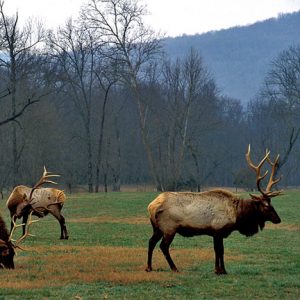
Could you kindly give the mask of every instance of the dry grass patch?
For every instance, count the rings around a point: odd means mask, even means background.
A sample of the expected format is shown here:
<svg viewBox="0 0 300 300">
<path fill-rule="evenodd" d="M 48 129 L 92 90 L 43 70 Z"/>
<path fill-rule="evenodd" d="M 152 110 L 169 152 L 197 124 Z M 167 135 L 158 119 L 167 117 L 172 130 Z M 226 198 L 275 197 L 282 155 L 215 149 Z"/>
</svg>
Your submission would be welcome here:
<svg viewBox="0 0 300 300">
<path fill-rule="evenodd" d="M 16 265 L 16 270 L 1 270 L 0 274 L 1 288 L 26 289 L 40 288 L 52 286 L 63 286 L 70 283 L 96 282 L 98 281 L 115 282 L 127 284 L 148 281 L 164 283 L 172 282 L 180 279 L 180 274 L 176 275 L 171 272 L 161 252 L 155 250 L 153 259 L 154 263 L 154 269 L 160 272 L 154 271 L 150 273 L 145 272 L 145 268 L 147 253 L 147 249 L 143 248 L 108 247 L 96 246 L 90 247 L 72 246 L 40 246 L 27 250 L 31 251 L 29 256 L 18 256 L 15 261 Z M 189 249 L 175 249 L 170 252 L 184 274 L 192 265 L 197 264 L 201 261 L 209 261 L 213 262 L 213 251 L 209 250 Z M 242 257 L 232 256 L 226 256 L 226 260 L 240 260 Z"/>
<path fill-rule="evenodd" d="M 276 224 L 268 223 L 267 225 L 266 223 L 266 228 L 273 229 L 285 230 L 290 231 L 296 231 L 300 232 L 300 224 L 283 224 L 285 223 Z"/>
</svg>

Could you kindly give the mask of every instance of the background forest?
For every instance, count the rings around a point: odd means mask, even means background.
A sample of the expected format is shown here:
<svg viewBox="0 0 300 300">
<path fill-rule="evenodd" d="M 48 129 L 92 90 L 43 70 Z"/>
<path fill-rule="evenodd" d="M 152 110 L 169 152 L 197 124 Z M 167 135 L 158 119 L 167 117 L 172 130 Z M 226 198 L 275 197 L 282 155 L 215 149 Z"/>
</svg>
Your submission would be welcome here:
<svg viewBox="0 0 300 300">
<path fill-rule="evenodd" d="M 261 157 L 266 149 L 270 149 L 273 157 L 280 152 L 279 173 L 284 174 L 281 185 L 299 186 L 300 170 L 299 134 L 300 130 L 300 39 L 296 40 L 294 33 L 285 35 L 285 43 L 276 43 L 280 22 L 293 24 L 299 22 L 299 13 L 271 21 L 264 31 L 259 26 L 260 34 L 255 34 L 255 26 L 235 29 L 241 32 L 244 40 L 257 38 L 254 49 L 264 49 L 264 34 L 269 37 L 267 54 L 259 51 L 260 60 L 249 57 L 252 47 L 246 53 L 236 48 L 241 63 L 234 66 L 242 73 L 242 64 L 258 65 L 262 79 L 258 90 L 250 89 L 251 99 L 246 101 L 232 96 L 229 85 L 224 89 L 219 87 L 219 80 L 233 78 L 235 71 L 223 66 L 221 74 L 216 67 L 212 72 L 210 63 L 201 47 L 205 47 L 205 36 L 216 41 L 214 52 L 220 62 L 236 58 L 229 57 L 225 47 L 237 35 L 235 30 L 217 32 L 212 35 L 194 36 L 198 43 L 188 43 L 188 37 L 170 39 L 162 37 L 144 24 L 145 9 L 136 1 L 124 0 L 117 1 L 92 0 L 82 9 L 79 20 L 70 20 L 56 31 L 47 30 L 39 23 L 30 20 L 22 27 L 18 21 L 18 14 L 10 16 L 5 13 L 5 2 L 0 2 L 0 190 L 9 189 L 17 184 L 33 184 L 40 176 L 44 165 L 51 171 L 62 175 L 60 182 L 70 192 L 79 188 L 94 192 L 111 190 L 118 191 L 128 185 L 140 186 L 149 185 L 160 191 L 185 189 L 200 190 L 206 186 L 223 186 L 253 188 L 255 184 L 254 176 L 247 168 L 245 157 L 248 144 L 252 146 L 252 157 Z M 180 53 L 171 52 L 172 47 L 185 50 Z M 224 38 L 223 49 L 218 46 Z"/>
</svg>

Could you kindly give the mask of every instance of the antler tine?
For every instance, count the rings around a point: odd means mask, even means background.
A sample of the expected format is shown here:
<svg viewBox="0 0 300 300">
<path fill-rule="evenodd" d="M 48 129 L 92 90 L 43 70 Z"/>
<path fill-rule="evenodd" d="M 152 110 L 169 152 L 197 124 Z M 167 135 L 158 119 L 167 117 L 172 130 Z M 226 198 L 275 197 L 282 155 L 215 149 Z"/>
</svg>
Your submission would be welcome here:
<svg viewBox="0 0 300 300">
<path fill-rule="evenodd" d="M 54 184 L 58 184 L 57 183 L 51 180 L 48 180 L 48 178 L 55 177 L 60 177 L 60 175 L 56 174 L 52 174 L 52 173 L 47 171 L 45 165 L 44 167 L 44 171 L 42 176 L 39 180 L 33 187 L 30 193 L 28 202 L 31 202 L 32 200 L 32 198 L 33 192 L 37 189 L 42 185 L 46 183 Z"/>
<path fill-rule="evenodd" d="M 35 236 L 29 233 L 29 226 L 30 226 L 34 223 L 38 222 L 40 220 L 32 220 L 32 213 L 33 213 L 32 211 L 29 215 L 28 224 L 27 222 L 27 227 L 24 234 L 18 239 L 15 241 L 15 245 L 13 246 L 20 248 L 18 245 L 20 243 L 27 237 L 30 236 Z"/>
<path fill-rule="evenodd" d="M 13 217 L 12 219 L 13 227 L 10 234 L 9 239 L 10 242 L 12 242 L 14 248 L 17 248 L 23 250 L 18 244 L 20 244 L 25 238 L 29 236 L 33 236 L 33 235 L 29 233 L 29 226 L 36 222 L 40 221 L 38 220 L 32 220 L 32 213 L 33 213 L 32 211 L 29 215 L 29 220 L 25 232 L 19 239 L 15 240 L 13 239 L 13 235 L 16 229 L 26 224 L 22 223 L 23 224 L 16 224 L 16 223 Z"/>
<path fill-rule="evenodd" d="M 282 193 L 282 190 L 278 191 L 271 192 L 271 188 L 280 181 L 282 177 L 281 176 L 277 179 L 274 179 L 274 174 L 275 176 L 276 169 L 278 166 L 279 156 L 280 158 L 279 153 L 273 163 L 269 157 L 267 158 L 268 162 L 272 167 L 272 169 L 269 181 L 266 188 L 266 192 L 269 197 L 273 197 L 278 195 Z"/>
<path fill-rule="evenodd" d="M 48 172 L 45 167 L 44 165 L 44 172 L 42 177 L 46 178 L 55 177 L 60 177 L 60 175 L 58 174 L 53 174 L 52 172 Z"/>
<path fill-rule="evenodd" d="M 266 151 L 266 155 L 264 157 L 257 166 L 253 163 L 250 157 L 250 143 L 248 146 L 248 150 L 246 154 L 246 159 L 249 166 L 255 171 L 256 175 L 256 181 L 257 187 L 260 193 L 264 195 L 266 195 L 266 194 L 262 189 L 260 185 L 260 182 L 267 176 L 268 172 L 267 170 L 263 175 L 260 175 L 261 169 L 261 168 L 264 163 L 268 158 L 270 154 L 270 151 Z"/>
<path fill-rule="evenodd" d="M 55 182 L 50 180 L 46 180 L 49 178 L 54 177 L 60 177 L 60 175 L 56 174 L 51 173 L 53 172 L 49 172 L 47 171 L 45 165 L 44 167 L 44 171 L 42 176 L 38 183 L 38 186 L 42 185 L 44 183 L 49 183 L 58 184 Z"/>
<path fill-rule="evenodd" d="M 8 240 L 12 242 L 14 242 L 16 241 L 12 238 L 14 233 L 16 229 L 26 224 L 22 223 L 23 224 L 16 224 L 14 217 L 14 215 L 11 219 L 12 224 L 13 222 L 13 227 L 10 233 L 9 238 Z"/>
</svg>

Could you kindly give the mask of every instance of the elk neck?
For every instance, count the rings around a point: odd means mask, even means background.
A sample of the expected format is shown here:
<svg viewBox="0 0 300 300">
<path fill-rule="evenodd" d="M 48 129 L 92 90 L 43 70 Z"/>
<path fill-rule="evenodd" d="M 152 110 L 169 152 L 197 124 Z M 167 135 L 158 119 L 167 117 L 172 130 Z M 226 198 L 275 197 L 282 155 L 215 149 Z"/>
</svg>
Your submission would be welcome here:
<svg viewBox="0 0 300 300">
<path fill-rule="evenodd" d="M 9 237 L 9 234 L 4 221 L 0 215 L 0 239 L 5 240 L 3 241 L 8 241 Z"/>
<path fill-rule="evenodd" d="M 257 204 L 257 201 L 256 201 L 252 199 L 239 199 L 238 206 L 237 204 L 237 209 L 236 230 L 237 230 L 242 234 L 247 236 L 251 236 L 257 233 L 258 233 L 259 229 L 263 230 L 265 223 L 265 221 L 260 215 Z"/>
</svg>

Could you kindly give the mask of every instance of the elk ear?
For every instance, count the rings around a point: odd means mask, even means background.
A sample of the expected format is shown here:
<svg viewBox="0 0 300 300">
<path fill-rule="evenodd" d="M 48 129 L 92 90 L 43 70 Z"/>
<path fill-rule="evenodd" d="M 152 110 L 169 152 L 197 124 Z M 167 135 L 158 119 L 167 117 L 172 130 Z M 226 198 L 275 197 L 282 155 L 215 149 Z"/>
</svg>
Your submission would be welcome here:
<svg viewBox="0 0 300 300">
<path fill-rule="evenodd" d="M 2 246 L 6 246 L 6 244 L 7 244 L 4 240 L 0 239 L 0 248 Z"/>
<path fill-rule="evenodd" d="M 24 193 L 23 195 L 23 199 L 26 200 L 27 198 L 26 194 Z"/>
<path fill-rule="evenodd" d="M 262 201 L 261 196 L 258 196 L 253 194 L 249 194 L 251 198 L 252 199 L 257 201 L 261 201 L 261 199 Z"/>
</svg>

